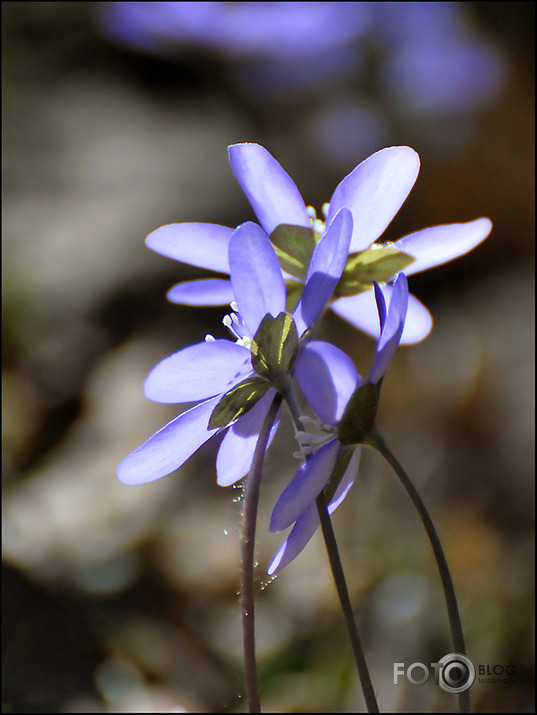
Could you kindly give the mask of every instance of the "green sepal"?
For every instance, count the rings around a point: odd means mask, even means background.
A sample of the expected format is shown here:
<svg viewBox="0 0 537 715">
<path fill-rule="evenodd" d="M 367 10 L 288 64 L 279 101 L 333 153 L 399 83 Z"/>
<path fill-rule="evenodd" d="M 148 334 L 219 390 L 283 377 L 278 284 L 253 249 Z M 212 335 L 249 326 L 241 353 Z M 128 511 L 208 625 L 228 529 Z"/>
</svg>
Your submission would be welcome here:
<svg viewBox="0 0 537 715">
<path fill-rule="evenodd" d="M 352 254 L 348 258 L 342 275 L 334 293 L 339 297 L 355 295 L 370 289 L 375 281 L 379 283 L 385 282 L 404 269 L 414 261 L 414 257 L 390 246 L 376 245 L 366 250 Z"/>
<path fill-rule="evenodd" d="M 370 383 L 365 383 L 356 389 L 349 401 L 339 426 L 339 439 L 343 445 L 360 444 L 366 442 L 370 434 L 375 427 L 375 423 L 378 405 L 379 394 L 378 385 Z"/>
<path fill-rule="evenodd" d="M 302 295 L 304 287 L 304 283 L 297 281 L 289 279 L 285 281 L 286 289 L 286 313 L 292 314 L 296 308 Z"/>
<path fill-rule="evenodd" d="M 281 375 L 289 373 L 297 356 L 299 347 L 299 338 L 295 323 L 292 317 L 282 311 L 276 318 L 269 314 L 264 317 L 254 337 L 251 347 L 251 362 L 256 373 L 262 377 L 268 379 L 274 383 L 278 383 Z"/>
<path fill-rule="evenodd" d="M 317 247 L 313 230 L 302 226 L 287 224 L 279 224 L 270 235 L 270 239 L 273 245 L 281 266 L 283 270 L 304 282 L 307 275 L 308 268 L 313 251 Z"/>
<path fill-rule="evenodd" d="M 238 384 L 226 393 L 225 393 L 212 412 L 208 425 L 208 429 L 221 428 L 228 426 L 255 406 L 271 387 L 270 383 L 259 377 L 251 377 Z"/>
</svg>

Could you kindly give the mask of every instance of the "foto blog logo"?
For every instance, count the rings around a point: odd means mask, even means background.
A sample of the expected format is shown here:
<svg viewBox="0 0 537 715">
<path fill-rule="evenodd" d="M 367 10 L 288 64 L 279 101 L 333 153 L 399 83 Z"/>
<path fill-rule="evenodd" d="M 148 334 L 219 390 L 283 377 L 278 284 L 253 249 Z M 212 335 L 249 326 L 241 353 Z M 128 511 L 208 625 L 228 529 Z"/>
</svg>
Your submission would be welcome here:
<svg viewBox="0 0 537 715">
<path fill-rule="evenodd" d="M 431 668 L 434 673 L 434 682 L 447 692 L 453 694 L 457 694 L 463 692 L 471 687 L 475 680 L 476 670 L 472 662 L 467 656 L 453 653 L 445 656 L 436 663 L 431 663 L 429 667 L 422 663 L 418 662 L 413 663 L 406 668 L 404 663 L 394 663 L 394 685 L 399 684 L 399 678 L 405 675 L 409 682 L 417 686 L 423 685 L 429 680 Z"/>
</svg>

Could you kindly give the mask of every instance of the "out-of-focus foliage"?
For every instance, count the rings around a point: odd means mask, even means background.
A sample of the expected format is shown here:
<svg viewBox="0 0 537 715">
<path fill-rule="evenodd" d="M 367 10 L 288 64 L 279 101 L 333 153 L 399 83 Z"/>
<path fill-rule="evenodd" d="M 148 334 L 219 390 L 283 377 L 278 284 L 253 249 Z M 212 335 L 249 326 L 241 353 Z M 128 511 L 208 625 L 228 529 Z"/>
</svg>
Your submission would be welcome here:
<svg viewBox="0 0 537 715">
<path fill-rule="evenodd" d="M 249 55 L 234 59 L 220 50 L 155 55 L 116 43 L 103 29 L 103 3 L 2 3 L 4 86 L 3 416 L 4 710 L 14 712 L 244 711 L 238 585 L 241 489 L 221 489 L 215 482 L 214 457 L 218 444 L 208 444 L 176 474 L 139 488 L 120 485 L 115 474 L 118 462 L 177 411 L 144 399 L 143 378 L 158 359 L 209 334 L 225 337 L 221 311 L 173 306 L 163 297 L 173 283 L 202 273 L 149 252 L 142 240 L 159 225 L 182 221 L 206 221 L 233 226 L 253 217 L 228 165 L 226 146 L 242 140 L 264 144 L 296 180 L 307 203 L 320 207 L 343 176 L 370 152 L 388 143 L 412 144 L 422 158 L 421 179 L 386 234 L 387 240 L 423 226 L 490 216 L 495 225 L 490 239 L 474 253 L 443 268 L 411 278 L 411 289 L 430 306 L 436 320 L 432 335 L 420 345 L 399 351 L 385 380 L 377 424 L 420 489 L 443 537 L 460 597 L 470 656 L 476 664 L 515 665 L 513 683 L 476 683 L 471 690 L 475 712 L 533 712 L 533 421 L 534 189 L 533 3 L 433 3 L 492 51 L 501 80 L 483 102 L 461 87 L 449 96 L 461 104 L 444 116 L 417 101 L 401 77 L 449 92 L 428 73 L 465 65 L 451 33 L 431 64 L 416 40 L 404 49 L 400 38 L 433 21 L 419 3 L 374 3 L 376 16 L 345 41 L 355 64 L 345 65 L 344 81 L 295 82 L 291 95 L 251 94 L 260 65 Z M 393 662 L 435 662 L 451 649 L 438 577 L 422 529 L 392 474 L 373 453 L 365 452 L 356 486 L 334 521 L 381 710 L 455 711 L 457 701 L 430 682 L 420 688 L 393 684 Z M 264 710 L 357 712 L 364 709 L 320 538 L 316 536 L 306 551 L 273 582 L 264 574 L 281 536 L 269 534 L 268 523 L 275 500 L 297 469 L 289 422 L 271 446 L 263 480 L 258 531 L 257 638 Z M 326 317 L 322 336 L 341 345 L 367 375 L 374 345 L 332 315 Z M 360 64 L 361 40 L 366 38 L 374 73 Z M 472 59 L 471 68 L 485 82 L 488 70 Z"/>
</svg>

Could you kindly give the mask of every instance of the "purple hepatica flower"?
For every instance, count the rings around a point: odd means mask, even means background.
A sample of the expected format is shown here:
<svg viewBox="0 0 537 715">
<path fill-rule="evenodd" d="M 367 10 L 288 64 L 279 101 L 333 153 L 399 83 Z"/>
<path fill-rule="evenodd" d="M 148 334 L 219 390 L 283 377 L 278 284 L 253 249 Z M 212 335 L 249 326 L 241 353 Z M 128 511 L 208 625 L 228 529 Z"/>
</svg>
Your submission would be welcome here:
<svg viewBox="0 0 537 715">
<path fill-rule="evenodd" d="M 156 365 L 147 377 L 144 388 L 147 397 L 157 402 L 172 403 L 199 402 L 179 415 L 123 460 L 118 468 L 118 477 L 124 484 L 142 484 L 166 476 L 180 467 L 203 444 L 223 429 L 209 427 L 213 412 L 224 396 L 249 378 L 255 378 L 250 349 L 255 334 L 267 314 L 276 317 L 285 311 L 286 289 L 278 260 L 268 237 L 257 224 L 248 221 L 234 231 L 229 244 L 229 261 L 236 311 L 223 321 L 237 341 L 210 338 L 173 354 Z M 352 231 L 352 216 L 345 208 L 334 219 L 324 239 L 315 249 L 303 293 L 294 313 L 298 334 L 303 335 L 323 310 L 343 270 Z M 244 476 L 250 468 L 260 429 L 276 391 L 269 383 L 257 378 L 262 384 L 262 396 L 253 407 L 233 421 L 221 443 L 216 462 L 218 485 L 229 486 Z"/>
<path fill-rule="evenodd" d="M 357 166 L 336 188 L 329 203 L 325 222 L 315 218 L 313 210 L 307 208 L 293 180 L 267 150 L 255 143 L 242 143 L 229 146 L 231 167 L 265 232 L 269 235 L 280 225 L 286 224 L 314 230 L 317 241 L 325 234 L 325 228 L 343 207 L 352 213 L 353 231 L 349 250 L 351 254 L 342 279 L 334 292 L 333 311 L 374 338 L 379 338 L 379 326 L 373 288 L 374 279 L 384 283 L 388 299 L 393 289 L 393 276 L 400 271 L 409 275 L 441 265 L 469 252 L 489 235 L 493 224 L 488 218 L 427 228 L 408 235 L 391 244 L 376 243 L 401 207 L 415 183 L 420 167 L 419 155 L 407 146 L 389 147 L 376 152 Z M 224 273 L 229 272 L 227 246 L 234 229 L 212 224 L 194 223 L 164 225 L 149 235 L 146 240 L 148 246 L 157 252 L 180 261 Z M 223 279 L 210 279 L 183 283 L 173 288 L 167 296 L 174 302 L 193 305 L 213 305 L 227 303 L 232 297 L 231 285 Z M 407 318 L 400 344 L 413 344 L 425 338 L 432 328 L 432 317 L 426 307 L 410 293 Z M 348 270 L 351 279 L 353 261 L 362 262 L 363 274 L 358 273 L 357 289 L 346 290 L 344 280 Z M 391 265 L 390 260 L 397 259 L 391 272 L 372 276 L 367 271 L 377 258 L 388 261 L 383 266 Z M 406 258 L 401 265 L 401 257 L 405 253 Z"/>
<path fill-rule="evenodd" d="M 314 534 L 319 524 L 319 519 L 315 499 L 326 486 L 339 459 L 346 453 L 347 459 L 341 461 L 343 475 L 328 501 L 327 507 L 330 514 L 342 503 L 357 475 L 361 455 L 360 438 L 356 435 L 348 438 L 342 434 L 342 425 L 347 420 L 349 406 L 360 387 L 371 384 L 377 392 L 399 344 L 403 331 L 408 304 L 408 285 L 405 275 L 400 273 L 393 285 L 388 311 L 382 290 L 377 284 L 375 288 L 381 331 L 373 363 L 367 383 L 363 381 L 350 358 L 337 347 L 322 341 L 312 341 L 304 347 L 297 361 L 296 370 L 297 381 L 307 400 L 324 424 L 332 428 L 332 435 L 338 428 L 338 434 L 330 439 L 312 456 L 308 458 L 279 498 L 273 510 L 270 527 L 271 531 L 278 532 L 294 524 L 293 529 L 276 554 L 268 568 L 269 575 L 284 567 L 300 553 Z"/>
</svg>

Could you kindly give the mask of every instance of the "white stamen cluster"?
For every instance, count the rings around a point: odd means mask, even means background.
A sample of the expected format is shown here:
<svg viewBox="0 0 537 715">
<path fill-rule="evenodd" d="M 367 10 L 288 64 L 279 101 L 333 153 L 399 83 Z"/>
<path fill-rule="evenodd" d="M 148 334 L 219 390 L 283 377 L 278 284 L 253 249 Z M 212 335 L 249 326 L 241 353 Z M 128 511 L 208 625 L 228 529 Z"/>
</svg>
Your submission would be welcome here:
<svg viewBox="0 0 537 715">
<path fill-rule="evenodd" d="M 311 418 L 307 416 L 301 416 L 300 420 L 305 429 L 303 430 L 295 430 L 295 435 L 301 449 L 293 454 L 295 458 L 303 460 L 307 456 L 314 454 L 319 451 L 321 447 L 333 439 L 335 435 L 336 431 L 334 427 L 323 423 L 317 418 Z"/>
<path fill-rule="evenodd" d="M 307 212 L 310 218 L 312 228 L 316 236 L 315 235 L 317 244 L 324 234 L 325 228 L 325 222 L 328 211 L 329 206 L 328 202 L 322 205 L 322 212 L 325 218 L 324 221 L 318 218 L 315 208 L 311 206 L 307 206 Z"/>
<path fill-rule="evenodd" d="M 230 305 L 233 312 L 225 316 L 222 320 L 222 322 L 228 329 L 236 339 L 236 343 L 246 348 L 250 349 L 253 340 L 248 331 L 238 311 L 237 303 L 234 300 Z"/>
</svg>

